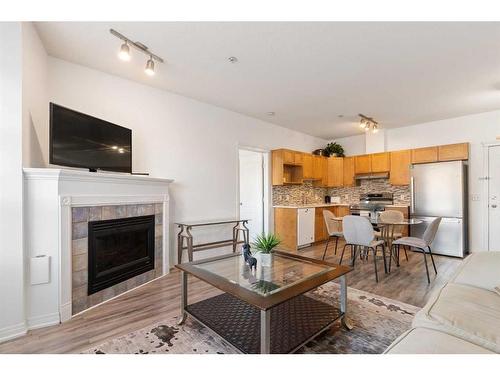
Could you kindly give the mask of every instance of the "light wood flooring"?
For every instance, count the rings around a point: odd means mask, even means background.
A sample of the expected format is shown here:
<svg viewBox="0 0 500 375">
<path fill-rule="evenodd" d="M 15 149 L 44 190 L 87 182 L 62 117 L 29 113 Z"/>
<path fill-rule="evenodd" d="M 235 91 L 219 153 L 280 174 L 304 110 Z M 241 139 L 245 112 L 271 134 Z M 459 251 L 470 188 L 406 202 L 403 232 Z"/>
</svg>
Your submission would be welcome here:
<svg viewBox="0 0 500 375">
<path fill-rule="evenodd" d="M 33 330 L 25 336 L 0 344 L 0 353 L 77 353 L 100 343 L 155 323 L 178 315 L 180 302 L 180 273 L 174 269 L 170 274 L 85 312 L 60 325 Z M 450 278 L 454 271 L 460 265 L 461 260 L 447 257 L 435 256 L 438 273 L 436 278 L 431 268 L 431 284 L 427 284 L 422 254 L 409 252 L 409 259 L 407 263 L 402 254 L 401 267 L 393 267 L 389 275 L 383 274 L 383 262 L 379 260 L 379 283 L 375 282 L 372 256 L 369 261 L 356 261 L 355 269 L 347 277 L 348 286 L 418 306 L 424 305 L 433 289 L 440 287 Z M 189 303 L 218 294 L 216 289 L 190 276 L 189 281 Z M 303 255 L 319 258 L 323 255 L 324 243 L 297 251 Z M 328 253 L 327 261 L 338 262 L 340 251 L 335 257 L 332 247 Z M 339 250 L 344 245 L 339 242 Z"/>
</svg>

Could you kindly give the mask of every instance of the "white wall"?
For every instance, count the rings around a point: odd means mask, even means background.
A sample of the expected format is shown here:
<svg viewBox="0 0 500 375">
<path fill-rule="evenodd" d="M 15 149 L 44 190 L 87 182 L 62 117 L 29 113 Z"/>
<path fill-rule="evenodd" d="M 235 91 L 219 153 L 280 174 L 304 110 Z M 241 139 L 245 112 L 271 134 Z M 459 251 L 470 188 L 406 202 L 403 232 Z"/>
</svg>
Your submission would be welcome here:
<svg viewBox="0 0 500 375">
<path fill-rule="evenodd" d="M 469 223 L 470 251 L 482 251 L 487 247 L 483 241 L 483 228 L 485 224 L 483 216 L 483 201 L 488 198 L 482 194 L 485 182 L 478 179 L 486 174 L 483 168 L 483 151 L 482 142 L 496 142 L 496 136 L 500 136 L 500 110 L 479 114 L 432 122 L 386 130 L 385 138 L 386 142 L 385 147 L 387 151 L 464 142 L 470 142 L 469 173 Z M 337 139 L 340 144 L 344 145 L 350 153 L 365 153 L 359 151 L 363 146 L 363 140 L 353 137 Z M 472 201 L 473 194 L 480 199 Z"/>
<path fill-rule="evenodd" d="M 24 304 L 23 237 L 22 233 L 23 225 L 23 187 L 22 162 L 22 28 L 20 23 L 0 23 L 0 89 L 0 299 L 1 303 L 0 312 L 0 341 L 5 339 L 23 334 L 26 330 Z"/>
<path fill-rule="evenodd" d="M 343 146 L 346 156 L 350 156 L 355 155 L 364 154 L 366 150 L 366 139 L 364 134 L 353 136 L 335 139 L 335 141 Z"/>
<path fill-rule="evenodd" d="M 233 217 L 238 215 L 238 145 L 267 149 L 287 147 L 308 152 L 325 144 L 324 140 L 313 137 L 194 100 L 130 81 L 54 58 L 49 58 L 49 100 L 65 106 L 133 129 L 133 169 L 137 172 L 147 172 L 155 176 L 175 179 L 172 189 L 172 221 Z"/>
<path fill-rule="evenodd" d="M 48 120 L 47 75 L 47 54 L 41 41 L 32 23 L 26 22 L 22 24 L 23 48 L 23 87 L 22 91 L 23 103 L 23 165 L 31 167 L 42 167 L 47 165 L 48 161 Z"/>
</svg>

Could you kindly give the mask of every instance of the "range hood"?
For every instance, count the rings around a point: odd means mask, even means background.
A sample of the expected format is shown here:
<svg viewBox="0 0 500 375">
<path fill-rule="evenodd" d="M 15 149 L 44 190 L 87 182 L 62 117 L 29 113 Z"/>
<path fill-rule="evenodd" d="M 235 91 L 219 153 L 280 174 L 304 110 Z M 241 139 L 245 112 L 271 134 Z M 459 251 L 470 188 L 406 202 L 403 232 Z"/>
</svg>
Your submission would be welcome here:
<svg viewBox="0 0 500 375">
<path fill-rule="evenodd" d="M 363 173 L 357 174 L 355 175 L 355 179 L 356 181 L 365 180 L 384 179 L 388 179 L 389 177 L 389 172 L 379 172 L 377 173 Z"/>
</svg>

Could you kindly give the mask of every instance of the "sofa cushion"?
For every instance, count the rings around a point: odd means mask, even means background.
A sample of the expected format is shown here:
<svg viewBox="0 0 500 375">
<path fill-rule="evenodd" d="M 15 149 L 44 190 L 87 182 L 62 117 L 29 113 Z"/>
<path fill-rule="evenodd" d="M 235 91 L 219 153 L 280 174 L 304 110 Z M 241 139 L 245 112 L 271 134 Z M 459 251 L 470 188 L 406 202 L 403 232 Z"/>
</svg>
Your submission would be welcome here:
<svg viewBox="0 0 500 375">
<path fill-rule="evenodd" d="M 491 291 L 467 285 L 455 284 L 448 284 L 436 293 L 422 310 L 417 313 L 411 326 L 415 328 L 421 327 L 439 330 L 483 347 L 500 354 L 500 296 Z"/>
<path fill-rule="evenodd" d="M 500 252 L 478 252 L 468 256 L 450 281 L 452 283 L 463 284 L 494 291 L 494 288 L 500 285 Z"/>
<path fill-rule="evenodd" d="M 384 353 L 389 354 L 493 354 L 495 353 L 482 347 L 443 332 L 425 328 L 413 328 L 399 336 Z"/>
</svg>

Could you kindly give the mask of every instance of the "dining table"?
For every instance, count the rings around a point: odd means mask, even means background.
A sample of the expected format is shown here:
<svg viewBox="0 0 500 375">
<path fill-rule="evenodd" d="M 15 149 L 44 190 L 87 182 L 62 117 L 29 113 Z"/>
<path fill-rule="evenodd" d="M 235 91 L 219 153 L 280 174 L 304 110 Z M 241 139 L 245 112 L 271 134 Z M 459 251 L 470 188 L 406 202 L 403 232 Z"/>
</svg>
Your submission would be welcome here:
<svg viewBox="0 0 500 375">
<path fill-rule="evenodd" d="M 395 238 L 395 230 L 399 227 L 418 225 L 423 223 L 423 221 L 419 219 L 411 218 L 406 218 L 402 220 L 397 220 L 393 221 L 389 220 L 382 220 L 378 217 L 365 216 L 368 221 L 376 228 L 380 230 L 380 236 L 384 241 L 386 245 L 390 252 L 390 255 L 394 260 L 399 267 L 399 256 L 398 252 L 394 249 L 392 249 L 392 244 Z M 338 221 L 342 221 L 344 219 L 341 217 L 335 217 L 330 220 Z"/>
</svg>

